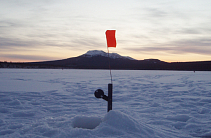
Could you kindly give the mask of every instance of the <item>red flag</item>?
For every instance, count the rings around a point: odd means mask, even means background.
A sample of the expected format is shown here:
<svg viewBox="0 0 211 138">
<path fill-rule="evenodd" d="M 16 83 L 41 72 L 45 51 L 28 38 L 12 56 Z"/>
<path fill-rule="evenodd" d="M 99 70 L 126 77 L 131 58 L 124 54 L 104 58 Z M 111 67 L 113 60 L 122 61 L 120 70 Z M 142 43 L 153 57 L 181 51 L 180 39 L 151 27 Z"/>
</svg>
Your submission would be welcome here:
<svg viewBox="0 0 211 138">
<path fill-rule="evenodd" d="M 107 46 L 108 47 L 116 47 L 116 41 L 115 34 L 116 30 L 107 30 L 106 32 Z"/>
</svg>

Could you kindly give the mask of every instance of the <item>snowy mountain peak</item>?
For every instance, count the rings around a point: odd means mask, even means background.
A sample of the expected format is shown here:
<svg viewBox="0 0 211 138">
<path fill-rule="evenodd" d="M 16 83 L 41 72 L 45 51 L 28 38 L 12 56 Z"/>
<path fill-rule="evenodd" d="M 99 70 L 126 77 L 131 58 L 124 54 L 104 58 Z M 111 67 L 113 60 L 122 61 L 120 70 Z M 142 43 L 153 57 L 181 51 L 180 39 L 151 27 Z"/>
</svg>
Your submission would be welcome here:
<svg viewBox="0 0 211 138">
<path fill-rule="evenodd" d="M 89 57 L 100 56 L 108 57 L 108 53 L 105 52 L 101 50 L 91 50 L 86 53 L 81 56 Z M 136 60 L 132 58 L 130 58 L 132 57 L 122 56 L 116 53 L 109 53 L 109 57 L 114 59 L 121 58 L 133 60 Z"/>
<path fill-rule="evenodd" d="M 109 55 L 105 52 L 100 50 L 91 50 L 89 51 L 83 55 L 90 56 L 92 57 L 93 56 L 107 56 Z"/>
</svg>

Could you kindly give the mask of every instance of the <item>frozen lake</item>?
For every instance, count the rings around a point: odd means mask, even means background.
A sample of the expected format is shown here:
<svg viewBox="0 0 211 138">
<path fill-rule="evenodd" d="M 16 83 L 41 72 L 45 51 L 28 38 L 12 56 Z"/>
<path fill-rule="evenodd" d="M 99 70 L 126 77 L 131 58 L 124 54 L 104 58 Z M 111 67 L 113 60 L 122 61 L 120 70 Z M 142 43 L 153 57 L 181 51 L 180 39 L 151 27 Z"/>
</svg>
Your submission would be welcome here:
<svg viewBox="0 0 211 138">
<path fill-rule="evenodd" d="M 113 80 L 113 110 L 107 113 L 107 102 L 102 99 L 98 99 L 94 97 L 94 90 L 101 88 L 107 96 L 107 89 L 110 78 L 108 70 L 70 70 L 48 69 L 0 69 L 0 138 L 15 137 L 13 138 L 21 137 L 25 138 L 64 137 L 77 137 L 81 138 L 100 137 L 121 137 L 165 138 L 178 137 L 182 138 L 201 137 L 211 137 L 211 72 L 198 72 L 172 71 L 134 71 L 112 70 Z"/>
</svg>

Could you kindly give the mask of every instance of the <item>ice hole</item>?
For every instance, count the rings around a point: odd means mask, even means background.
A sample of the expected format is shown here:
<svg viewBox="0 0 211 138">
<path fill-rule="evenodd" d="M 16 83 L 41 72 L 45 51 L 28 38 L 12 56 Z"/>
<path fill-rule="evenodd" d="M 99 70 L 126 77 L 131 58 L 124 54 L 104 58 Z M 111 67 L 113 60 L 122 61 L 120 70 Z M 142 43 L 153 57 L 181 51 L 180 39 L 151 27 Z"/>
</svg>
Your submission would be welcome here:
<svg viewBox="0 0 211 138">
<path fill-rule="evenodd" d="M 93 129 L 97 127 L 102 121 L 102 119 L 98 117 L 90 117 L 80 116 L 76 116 L 73 120 L 72 124 L 73 128 L 78 128 L 89 129 Z"/>
</svg>

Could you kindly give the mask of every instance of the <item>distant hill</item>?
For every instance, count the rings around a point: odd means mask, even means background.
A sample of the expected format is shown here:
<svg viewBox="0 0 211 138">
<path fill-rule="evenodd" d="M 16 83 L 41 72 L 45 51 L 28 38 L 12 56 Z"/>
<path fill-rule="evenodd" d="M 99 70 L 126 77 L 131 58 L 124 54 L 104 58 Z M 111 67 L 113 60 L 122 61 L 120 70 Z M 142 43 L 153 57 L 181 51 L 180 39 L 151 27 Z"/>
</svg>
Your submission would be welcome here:
<svg viewBox="0 0 211 138">
<path fill-rule="evenodd" d="M 211 61 L 186 62 L 174 62 L 170 63 L 158 60 L 159 59 L 154 59 L 136 60 L 130 57 L 128 57 L 122 56 L 116 53 L 111 53 L 109 54 L 110 60 L 108 57 L 108 53 L 107 53 L 103 51 L 93 50 L 94 51 L 89 51 L 86 53 L 80 56 L 61 60 L 49 61 L 42 62 L 20 63 L 14 63 L 0 62 L 0 68 L 58 68 L 79 69 L 109 69 L 109 61 L 111 69 L 133 70 L 176 70 L 195 71 L 211 71 Z"/>
</svg>

